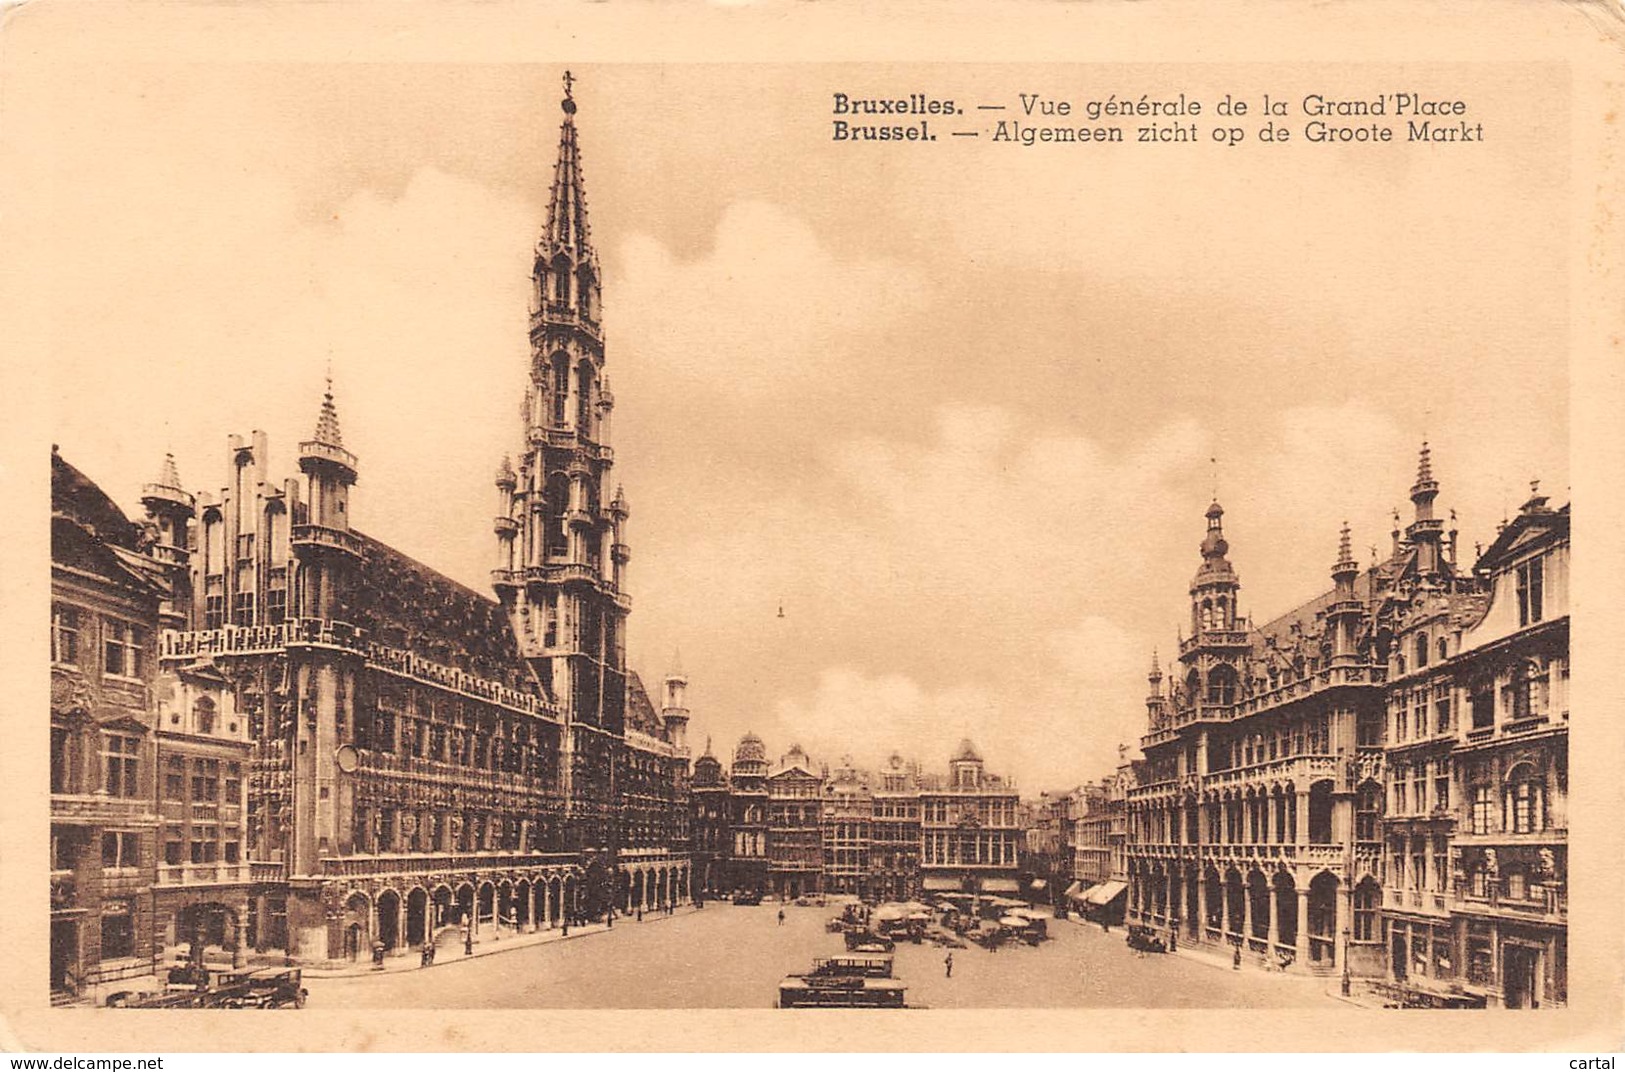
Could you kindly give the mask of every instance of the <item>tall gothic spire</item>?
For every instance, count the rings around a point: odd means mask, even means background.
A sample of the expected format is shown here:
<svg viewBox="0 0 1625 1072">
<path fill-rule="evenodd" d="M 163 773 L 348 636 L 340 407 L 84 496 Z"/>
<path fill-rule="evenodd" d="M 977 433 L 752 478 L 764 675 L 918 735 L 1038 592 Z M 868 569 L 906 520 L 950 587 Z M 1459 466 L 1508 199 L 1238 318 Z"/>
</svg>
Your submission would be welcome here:
<svg viewBox="0 0 1625 1072">
<path fill-rule="evenodd" d="M 574 118 L 577 106 L 573 98 L 574 76 L 566 70 L 564 77 L 564 98 L 560 101 L 564 117 L 561 123 L 559 148 L 546 227 L 542 242 L 545 252 L 550 256 L 561 251 L 569 252 L 579 261 L 591 259 L 592 254 L 584 185 L 581 172 L 579 143 Z"/>
</svg>

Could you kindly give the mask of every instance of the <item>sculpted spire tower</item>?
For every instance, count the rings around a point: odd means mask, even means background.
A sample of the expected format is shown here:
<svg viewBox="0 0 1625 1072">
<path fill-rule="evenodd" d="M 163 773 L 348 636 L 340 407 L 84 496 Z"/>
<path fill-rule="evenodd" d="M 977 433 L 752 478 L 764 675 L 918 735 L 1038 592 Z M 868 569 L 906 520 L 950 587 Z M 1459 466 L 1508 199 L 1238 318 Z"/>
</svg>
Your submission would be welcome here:
<svg viewBox="0 0 1625 1072">
<path fill-rule="evenodd" d="M 531 354 L 522 415 L 524 439 L 515 464 L 506 458 L 498 469 L 497 559 L 492 584 L 509 613 L 522 653 L 540 686 L 562 713 L 558 786 L 576 848 L 591 850 L 613 845 L 614 754 L 624 730 L 627 687 L 623 634 L 630 601 L 624 590 L 628 553 L 624 533 L 629 512 L 623 492 L 609 481 L 613 455 L 608 443 L 608 420 L 613 401 L 605 385 L 599 261 L 591 237 L 575 119 L 574 78 L 566 72 L 557 158 L 543 233 L 535 251 L 529 333 Z"/>
</svg>

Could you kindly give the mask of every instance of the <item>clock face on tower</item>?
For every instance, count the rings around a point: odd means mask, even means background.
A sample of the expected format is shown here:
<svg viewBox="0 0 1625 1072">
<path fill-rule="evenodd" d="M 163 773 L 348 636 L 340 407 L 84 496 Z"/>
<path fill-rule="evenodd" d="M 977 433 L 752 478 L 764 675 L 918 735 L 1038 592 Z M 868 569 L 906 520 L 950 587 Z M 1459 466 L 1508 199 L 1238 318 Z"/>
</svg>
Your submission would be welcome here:
<svg viewBox="0 0 1625 1072">
<path fill-rule="evenodd" d="M 356 749 L 351 744 L 345 744 L 338 748 L 335 755 L 336 764 L 341 772 L 352 773 L 357 769 L 359 757 Z"/>
</svg>

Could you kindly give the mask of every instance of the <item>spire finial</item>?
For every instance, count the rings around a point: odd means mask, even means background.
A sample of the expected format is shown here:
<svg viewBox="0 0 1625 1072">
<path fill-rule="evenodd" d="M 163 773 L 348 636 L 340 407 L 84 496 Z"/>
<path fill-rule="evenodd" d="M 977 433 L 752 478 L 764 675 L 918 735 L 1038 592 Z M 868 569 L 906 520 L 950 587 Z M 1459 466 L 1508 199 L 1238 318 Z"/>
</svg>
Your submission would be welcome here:
<svg viewBox="0 0 1625 1072">
<path fill-rule="evenodd" d="M 1417 483 L 1422 484 L 1432 480 L 1431 463 L 1431 453 L 1428 441 L 1424 437 L 1420 450 Z"/>
<path fill-rule="evenodd" d="M 336 447 L 343 447 L 334 398 L 331 368 L 327 374 L 324 396 L 313 439 L 317 442 Z"/>
<path fill-rule="evenodd" d="M 573 84 L 576 79 L 570 71 L 566 70 L 563 75 L 564 97 L 561 101 L 561 108 L 567 116 L 575 114 L 576 105 L 573 99 Z"/>
<path fill-rule="evenodd" d="M 1538 497 L 1539 493 L 1540 481 L 1539 477 L 1535 477 L 1530 480 L 1529 484 L 1530 488 L 1531 498 Z"/>
</svg>

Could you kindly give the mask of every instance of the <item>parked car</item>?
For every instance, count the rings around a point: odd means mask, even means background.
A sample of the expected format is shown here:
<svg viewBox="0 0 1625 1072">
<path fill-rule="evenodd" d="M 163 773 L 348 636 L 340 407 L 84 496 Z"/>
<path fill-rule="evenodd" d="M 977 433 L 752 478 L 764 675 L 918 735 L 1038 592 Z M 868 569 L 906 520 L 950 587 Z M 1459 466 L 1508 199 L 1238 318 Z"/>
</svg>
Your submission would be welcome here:
<svg viewBox="0 0 1625 1072">
<path fill-rule="evenodd" d="M 760 905 L 763 900 L 763 894 L 759 891 L 739 891 L 734 894 L 732 901 L 734 905 Z"/>
<path fill-rule="evenodd" d="M 890 938 L 864 930 L 850 930 L 845 935 L 845 942 L 848 952 L 877 953 L 892 953 L 895 948 L 895 942 Z"/>
<path fill-rule="evenodd" d="M 1168 951 L 1167 943 L 1156 931 L 1145 925 L 1135 924 L 1129 926 L 1126 941 L 1128 947 L 1147 952 L 1163 953 Z"/>
</svg>

